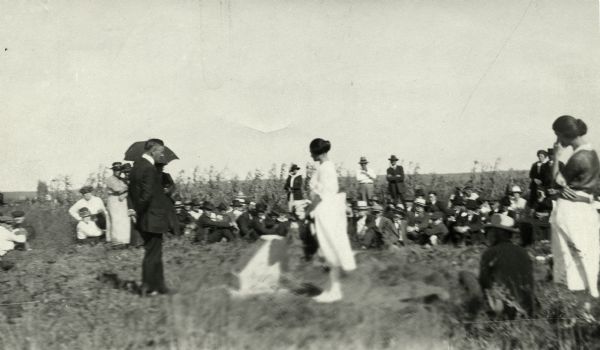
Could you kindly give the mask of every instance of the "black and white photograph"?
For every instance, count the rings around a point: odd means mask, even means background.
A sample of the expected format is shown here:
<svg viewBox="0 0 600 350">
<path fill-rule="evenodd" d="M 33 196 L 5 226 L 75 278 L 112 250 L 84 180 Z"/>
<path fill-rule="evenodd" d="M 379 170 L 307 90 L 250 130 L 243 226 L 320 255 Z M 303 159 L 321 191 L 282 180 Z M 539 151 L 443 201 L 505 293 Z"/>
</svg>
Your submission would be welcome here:
<svg viewBox="0 0 600 350">
<path fill-rule="evenodd" d="M 600 343 L 600 0 L 120 0 L 0 0 L 0 350 L 53 350 L 422 349 L 596 349 Z"/>
</svg>

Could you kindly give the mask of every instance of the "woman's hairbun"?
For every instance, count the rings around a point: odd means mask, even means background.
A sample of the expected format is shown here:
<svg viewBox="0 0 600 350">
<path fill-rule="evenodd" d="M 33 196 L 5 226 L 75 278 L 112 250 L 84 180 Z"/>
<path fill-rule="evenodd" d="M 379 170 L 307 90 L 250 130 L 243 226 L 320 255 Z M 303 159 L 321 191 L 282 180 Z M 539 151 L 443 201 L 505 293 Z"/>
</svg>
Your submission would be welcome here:
<svg viewBox="0 0 600 350">
<path fill-rule="evenodd" d="M 576 122 L 577 128 L 579 132 L 579 136 L 583 136 L 587 134 L 587 127 L 586 123 L 582 120 L 581 119 L 577 119 Z"/>
<path fill-rule="evenodd" d="M 318 155 L 323 154 L 329 152 L 331 148 L 331 144 L 329 141 L 319 138 L 315 138 L 310 144 L 310 152 L 315 155 Z"/>
</svg>

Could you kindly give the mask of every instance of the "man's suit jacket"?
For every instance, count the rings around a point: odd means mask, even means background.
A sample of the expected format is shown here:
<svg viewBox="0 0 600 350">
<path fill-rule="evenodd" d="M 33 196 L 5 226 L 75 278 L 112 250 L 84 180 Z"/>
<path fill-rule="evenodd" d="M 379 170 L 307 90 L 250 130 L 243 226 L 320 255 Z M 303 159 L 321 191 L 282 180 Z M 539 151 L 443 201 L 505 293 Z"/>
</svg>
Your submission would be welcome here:
<svg viewBox="0 0 600 350">
<path fill-rule="evenodd" d="M 389 188 L 395 187 L 398 193 L 405 193 L 405 177 L 403 167 L 397 164 L 395 168 L 391 167 L 388 168 L 386 174 L 386 180 L 387 178 Z"/>
<path fill-rule="evenodd" d="M 208 214 L 204 212 L 197 221 L 196 236 L 196 240 L 200 240 L 207 239 L 214 230 L 221 229 L 230 229 L 232 228 L 229 222 L 229 219 L 225 220 L 212 220 Z"/>
<path fill-rule="evenodd" d="M 287 195 L 288 200 L 290 200 L 290 194 L 293 194 L 294 198 L 294 200 L 303 200 L 302 185 L 303 183 L 301 175 L 296 176 L 294 179 L 293 183 L 291 183 L 292 176 L 290 175 L 287 179 L 284 188 L 288 194 Z"/>
<path fill-rule="evenodd" d="M 383 216 L 382 216 L 378 226 L 376 226 L 380 233 L 384 244 L 387 246 L 392 245 L 398 241 L 400 237 L 400 235 L 393 222 L 389 219 Z M 375 224 L 375 222 L 372 223 Z"/>
<path fill-rule="evenodd" d="M 164 192 L 162 184 L 162 180 L 161 176 L 153 164 L 143 158 L 135 162 L 130 174 L 129 193 L 133 207 L 136 212 L 138 229 L 143 232 L 156 233 L 160 234 L 165 233 L 169 230 L 169 226 L 170 213 L 174 212 L 173 204 Z"/>
</svg>

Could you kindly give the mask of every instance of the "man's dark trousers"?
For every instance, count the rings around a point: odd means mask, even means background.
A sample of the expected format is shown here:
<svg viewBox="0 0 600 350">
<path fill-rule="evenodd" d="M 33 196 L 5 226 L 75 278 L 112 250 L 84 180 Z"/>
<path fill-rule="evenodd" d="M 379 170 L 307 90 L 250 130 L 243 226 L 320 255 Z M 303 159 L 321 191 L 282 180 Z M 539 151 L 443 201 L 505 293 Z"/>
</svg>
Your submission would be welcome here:
<svg viewBox="0 0 600 350">
<path fill-rule="evenodd" d="M 142 265 L 142 279 L 143 287 L 149 292 L 155 292 L 163 293 L 167 291 L 165 284 L 162 257 L 162 247 L 163 235 L 154 233 L 142 232 L 141 235 L 144 241 L 144 247 L 145 253 Z"/>
</svg>

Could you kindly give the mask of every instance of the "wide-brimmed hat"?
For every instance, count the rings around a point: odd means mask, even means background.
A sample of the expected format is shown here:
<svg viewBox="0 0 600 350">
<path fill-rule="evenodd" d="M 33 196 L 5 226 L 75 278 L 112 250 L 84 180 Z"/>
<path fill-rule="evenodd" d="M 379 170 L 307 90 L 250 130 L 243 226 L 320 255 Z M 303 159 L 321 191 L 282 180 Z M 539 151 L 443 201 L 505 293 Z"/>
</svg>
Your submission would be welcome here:
<svg viewBox="0 0 600 350">
<path fill-rule="evenodd" d="M 113 162 L 111 167 L 110 168 L 110 169 L 115 170 L 120 170 L 123 164 L 121 163 L 123 162 Z"/>
<path fill-rule="evenodd" d="M 204 201 L 202 205 L 202 209 L 208 211 L 214 211 L 215 209 L 215 207 L 213 203 L 209 201 Z"/>
<path fill-rule="evenodd" d="M 266 205 L 263 203 L 257 203 L 255 207 L 255 211 L 258 213 L 266 213 L 267 211 L 267 205 Z"/>
<path fill-rule="evenodd" d="M 374 203 L 371 208 L 373 212 L 381 212 L 383 211 L 383 207 L 379 204 L 378 203 Z"/>
<path fill-rule="evenodd" d="M 224 211 L 228 209 L 228 206 L 223 202 L 222 202 L 217 206 L 217 210 L 222 211 Z"/>
<path fill-rule="evenodd" d="M 354 208 L 358 210 L 365 210 L 369 208 L 369 207 L 366 201 L 364 201 L 360 200 L 356 202 Z"/>
<path fill-rule="evenodd" d="M 360 156 L 359 164 L 367 164 L 368 162 L 366 158 L 367 157 L 362 156 L 361 158 Z"/>
<path fill-rule="evenodd" d="M 94 189 L 93 188 L 92 186 L 85 186 L 83 187 L 78 191 L 82 194 L 82 195 L 88 193 L 92 193 Z"/>
<path fill-rule="evenodd" d="M 416 198 L 414 201 L 414 205 L 417 206 L 425 207 L 426 206 L 426 202 L 425 199 L 421 198 Z"/>
<path fill-rule="evenodd" d="M 506 215 L 497 213 L 492 215 L 489 219 L 489 223 L 485 224 L 483 228 L 496 228 L 504 230 L 511 232 L 518 232 L 518 229 L 514 228 L 515 223 L 514 219 Z"/>
<path fill-rule="evenodd" d="M 392 161 L 396 161 L 400 160 L 394 155 L 391 155 L 389 159 L 387 160 Z"/>
<path fill-rule="evenodd" d="M 125 163 L 120 167 L 120 171 L 123 172 L 130 172 L 132 168 L 132 165 L 129 163 Z"/>
<path fill-rule="evenodd" d="M 479 205 L 477 201 L 472 199 L 468 199 L 465 204 L 465 209 L 473 211 L 479 209 Z"/>
<path fill-rule="evenodd" d="M 90 211 L 87 207 L 83 207 L 78 210 L 78 213 L 81 218 L 82 216 L 82 218 L 91 216 L 91 212 Z"/>
<path fill-rule="evenodd" d="M 193 206 L 193 201 L 189 200 L 187 200 L 183 202 L 183 205 L 186 206 Z"/>
<path fill-rule="evenodd" d="M 520 187 L 521 186 L 515 185 L 511 187 L 511 193 L 522 193 L 522 191 Z"/>
<path fill-rule="evenodd" d="M 300 170 L 300 167 L 299 166 L 295 164 L 291 164 L 290 168 L 290 172 L 296 170 Z"/>
<path fill-rule="evenodd" d="M 176 208 L 180 208 L 183 207 L 183 203 L 180 201 L 175 201 L 174 203 L 174 207 Z"/>
</svg>

